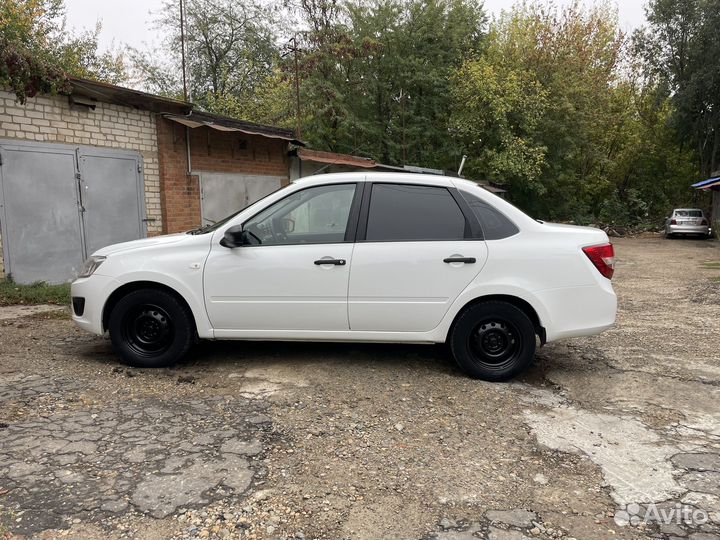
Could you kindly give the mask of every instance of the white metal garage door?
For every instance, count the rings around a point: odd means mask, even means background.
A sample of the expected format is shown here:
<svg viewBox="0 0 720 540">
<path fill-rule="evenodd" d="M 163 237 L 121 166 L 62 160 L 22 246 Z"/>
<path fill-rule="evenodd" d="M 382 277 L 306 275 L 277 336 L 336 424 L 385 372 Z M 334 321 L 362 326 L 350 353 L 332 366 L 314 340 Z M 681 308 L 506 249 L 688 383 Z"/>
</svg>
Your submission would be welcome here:
<svg viewBox="0 0 720 540">
<path fill-rule="evenodd" d="M 109 244 L 140 238 L 146 236 L 144 194 L 141 157 L 138 153 L 85 147 L 2 140 L 0 144 L 0 225 L 2 232 L 5 273 L 19 283 L 47 282 L 58 283 L 74 279 L 85 258 L 94 251 Z"/>
</svg>

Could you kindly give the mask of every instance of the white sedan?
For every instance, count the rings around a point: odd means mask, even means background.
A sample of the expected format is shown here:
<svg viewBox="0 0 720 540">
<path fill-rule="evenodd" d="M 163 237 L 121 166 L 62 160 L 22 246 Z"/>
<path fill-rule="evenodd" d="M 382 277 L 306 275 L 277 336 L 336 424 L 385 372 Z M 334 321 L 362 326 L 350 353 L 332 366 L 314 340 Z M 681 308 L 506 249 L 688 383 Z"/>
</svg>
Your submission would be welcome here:
<svg viewBox="0 0 720 540">
<path fill-rule="evenodd" d="M 611 283 L 615 253 L 603 230 L 538 222 L 472 182 L 454 178 L 417 174 L 352 173 L 322 175 L 298 180 L 214 225 L 179 234 L 156 237 L 109 246 L 94 253 L 72 287 L 73 320 L 85 330 L 103 336 L 107 331 L 118 354 L 130 366 L 163 367 L 179 361 L 197 339 L 447 343 L 459 366 L 471 376 L 494 381 L 509 379 L 524 370 L 532 361 L 537 343 L 600 333 L 614 324 L 617 301 Z"/>
</svg>

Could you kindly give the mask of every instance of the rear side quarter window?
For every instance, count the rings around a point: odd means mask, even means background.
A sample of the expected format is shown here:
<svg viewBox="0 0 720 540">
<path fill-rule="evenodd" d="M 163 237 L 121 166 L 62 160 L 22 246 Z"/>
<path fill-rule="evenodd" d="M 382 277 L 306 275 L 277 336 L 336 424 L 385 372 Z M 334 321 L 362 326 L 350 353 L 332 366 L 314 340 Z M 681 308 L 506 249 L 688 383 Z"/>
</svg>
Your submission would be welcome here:
<svg viewBox="0 0 720 540">
<path fill-rule="evenodd" d="M 498 210 L 475 195 L 464 191 L 459 191 L 468 204 L 479 222 L 481 226 L 485 240 L 497 240 L 507 238 L 518 233 L 519 229 L 513 222 Z"/>
</svg>

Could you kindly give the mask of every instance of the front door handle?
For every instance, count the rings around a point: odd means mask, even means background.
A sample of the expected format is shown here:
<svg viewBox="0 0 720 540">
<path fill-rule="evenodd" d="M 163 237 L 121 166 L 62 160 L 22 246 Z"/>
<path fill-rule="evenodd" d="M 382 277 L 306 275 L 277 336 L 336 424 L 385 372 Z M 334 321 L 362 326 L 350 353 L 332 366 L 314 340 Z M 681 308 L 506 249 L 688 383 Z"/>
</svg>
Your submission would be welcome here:
<svg viewBox="0 0 720 540">
<path fill-rule="evenodd" d="M 450 258 L 446 258 L 442 261 L 445 263 L 461 263 L 472 264 L 476 262 L 476 259 L 471 257 L 448 257 Z"/>
<path fill-rule="evenodd" d="M 323 259 L 315 260 L 314 263 L 316 265 L 332 265 L 343 266 L 347 263 L 345 259 L 334 259 L 326 258 L 328 259 Z"/>
</svg>

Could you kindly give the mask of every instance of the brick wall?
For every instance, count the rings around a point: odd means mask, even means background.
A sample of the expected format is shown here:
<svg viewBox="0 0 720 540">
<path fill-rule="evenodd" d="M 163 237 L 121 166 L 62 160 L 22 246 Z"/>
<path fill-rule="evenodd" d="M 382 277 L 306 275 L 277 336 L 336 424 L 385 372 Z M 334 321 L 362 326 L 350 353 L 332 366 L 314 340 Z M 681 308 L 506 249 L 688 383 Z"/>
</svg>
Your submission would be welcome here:
<svg viewBox="0 0 720 540">
<path fill-rule="evenodd" d="M 223 132 L 206 127 L 189 128 L 192 172 L 214 172 L 272 176 L 288 178 L 287 141 L 235 132 Z M 188 175 L 186 127 L 161 117 L 157 122 L 157 133 L 160 171 L 163 232 L 168 233 L 183 231 L 201 225 L 201 209 L 199 177 L 195 175 Z"/>
<path fill-rule="evenodd" d="M 148 111 L 137 110 L 132 108 L 98 102 L 94 110 L 71 106 L 66 96 L 40 96 L 28 99 L 25 105 L 17 104 L 14 94 L 0 90 L 0 138 L 83 145 L 138 151 L 143 156 L 145 193 L 149 235 L 157 234 L 162 231 L 159 170 L 155 115 Z M 0 243 L 0 276 L 2 272 L 2 252 Z"/>
<path fill-rule="evenodd" d="M 198 177 L 194 175 L 188 175 L 188 170 L 185 131 L 184 127 L 167 119 L 159 118 L 157 124 L 157 135 L 159 154 L 159 162 L 161 182 L 160 187 L 162 213 L 163 233 L 178 232 L 200 226 L 200 190 Z"/>
</svg>

